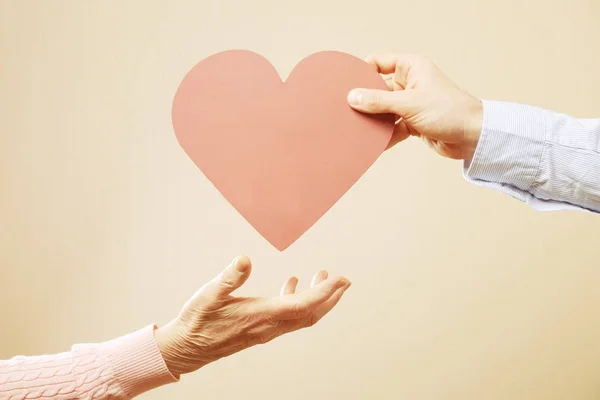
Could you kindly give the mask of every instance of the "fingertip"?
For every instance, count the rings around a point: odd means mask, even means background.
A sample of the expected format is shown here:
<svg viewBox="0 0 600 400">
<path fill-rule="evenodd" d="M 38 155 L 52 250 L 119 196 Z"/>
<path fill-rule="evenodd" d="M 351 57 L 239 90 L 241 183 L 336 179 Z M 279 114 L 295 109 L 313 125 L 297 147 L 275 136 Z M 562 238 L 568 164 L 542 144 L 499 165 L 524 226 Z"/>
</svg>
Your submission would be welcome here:
<svg viewBox="0 0 600 400">
<path fill-rule="evenodd" d="M 347 100 L 350 106 L 355 107 L 356 107 L 360 106 L 362 99 L 362 90 L 360 89 L 354 89 L 349 92 L 347 96 Z"/>
<path fill-rule="evenodd" d="M 232 263 L 233 266 L 241 273 L 246 273 L 250 271 L 251 269 L 251 261 L 247 256 L 243 255 L 236 257 Z"/>
<path fill-rule="evenodd" d="M 350 286 L 351 285 L 351 281 L 348 278 L 344 277 L 340 277 L 338 282 L 337 285 L 338 288 L 346 288 Z"/>
<path fill-rule="evenodd" d="M 298 277 L 293 276 L 293 277 L 288 278 L 284 283 L 281 289 L 280 294 L 281 295 L 295 294 L 296 288 L 299 281 Z"/>
<path fill-rule="evenodd" d="M 330 291 L 335 291 L 343 288 L 347 285 L 349 281 L 345 278 L 341 276 L 335 276 L 337 277 L 332 277 L 327 280 L 328 281 L 321 282 L 324 286 L 323 285 L 323 290 Z"/>
</svg>

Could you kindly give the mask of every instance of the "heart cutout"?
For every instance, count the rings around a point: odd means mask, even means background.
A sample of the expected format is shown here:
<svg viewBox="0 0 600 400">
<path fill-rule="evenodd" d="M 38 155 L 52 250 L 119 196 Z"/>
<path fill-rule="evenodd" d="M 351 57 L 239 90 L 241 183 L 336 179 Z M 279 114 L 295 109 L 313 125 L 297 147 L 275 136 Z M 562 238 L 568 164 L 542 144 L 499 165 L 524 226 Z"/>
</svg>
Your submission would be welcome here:
<svg viewBox="0 0 600 400">
<path fill-rule="evenodd" d="M 367 116 L 354 110 L 347 104 L 347 94 L 351 89 L 359 87 L 388 90 L 386 84 L 374 68 L 362 60 L 342 52 L 326 51 L 313 54 L 301 61 L 284 83 L 270 62 L 258 54 L 243 50 L 230 50 L 213 55 L 201 61 L 186 74 L 173 99 L 172 120 L 177 140 L 187 154 L 207 178 L 245 219 L 269 242 L 281 252 L 290 246 L 324 215 L 357 181 L 383 152 L 390 141 L 394 126 L 394 115 Z"/>
</svg>

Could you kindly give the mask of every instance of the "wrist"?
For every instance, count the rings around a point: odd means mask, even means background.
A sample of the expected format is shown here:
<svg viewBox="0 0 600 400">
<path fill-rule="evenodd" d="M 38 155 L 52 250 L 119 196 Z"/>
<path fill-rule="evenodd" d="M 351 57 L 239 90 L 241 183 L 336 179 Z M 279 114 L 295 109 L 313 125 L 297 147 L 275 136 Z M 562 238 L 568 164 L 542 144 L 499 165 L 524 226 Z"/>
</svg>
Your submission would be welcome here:
<svg viewBox="0 0 600 400">
<path fill-rule="evenodd" d="M 472 159 L 479 142 L 483 124 L 483 103 L 475 97 L 469 96 L 470 100 L 467 105 L 467 111 L 464 123 L 464 145 L 463 159 L 468 160 Z"/>
<path fill-rule="evenodd" d="M 155 339 L 161 354 L 168 369 L 178 380 L 180 375 L 184 373 L 184 369 L 181 364 L 181 357 L 176 356 L 181 352 L 180 346 L 181 347 L 180 341 L 173 322 L 171 322 L 155 330 Z"/>
<path fill-rule="evenodd" d="M 189 329 L 186 324 L 177 319 L 160 328 L 155 331 L 155 339 L 167 367 L 171 373 L 179 378 L 180 375 L 192 372 L 202 367 L 211 362 L 199 350 L 197 344 L 195 344 Z"/>
</svg>

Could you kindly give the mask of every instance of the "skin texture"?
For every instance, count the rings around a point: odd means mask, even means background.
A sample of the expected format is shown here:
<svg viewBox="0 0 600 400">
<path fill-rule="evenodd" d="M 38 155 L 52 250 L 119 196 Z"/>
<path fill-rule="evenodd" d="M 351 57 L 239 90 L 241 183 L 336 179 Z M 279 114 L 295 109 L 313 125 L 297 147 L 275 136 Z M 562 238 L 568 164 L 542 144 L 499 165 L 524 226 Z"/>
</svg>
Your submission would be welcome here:
<svg viewBox="0 0 600 400">
<path fill-rule="evenodd" d="M 251 272 L 251 261 L 243 256 L 237 258 L 215 278 L 200 288 L 185 305 L 177 317 L 166 325 L 157 329 L 155 335 L 160 350 L 171 373 L 177 377 L 194 371 L 212 362 L 258 344 L 264 344 L 281 335 L 314 325 L 336 305 L 350 285 L 350 281 L 343 277 L 329 278 L 327 271 L 320 271 L 313 278 L 310 289 L 296 294 L 298 279 L 294 277 L 288 279 L 281 289 L 280 296 L 270 298 L 254 297 L 235 297 L 231 294 L 245 283 Z"/>
<path fill-rule="evenodd" d="M 444 157 L 467 160 L 472 159 L 481 132 L 483 117 L 483 107 L 481 101 L 461 89 L 451 80 L 428 58 L 417 55 L 401 55 L 386 54 L 369 56 L 366 61 L 374 66 L 387 82 L 389 91 L 357 88 L 348 94 L 348 103 L 357 111 L 372 114 L 392 113 L 398 116 L 395 131 L 388 149 L 411 136 L 419 137 L 436 152 Z"/>
</svg>

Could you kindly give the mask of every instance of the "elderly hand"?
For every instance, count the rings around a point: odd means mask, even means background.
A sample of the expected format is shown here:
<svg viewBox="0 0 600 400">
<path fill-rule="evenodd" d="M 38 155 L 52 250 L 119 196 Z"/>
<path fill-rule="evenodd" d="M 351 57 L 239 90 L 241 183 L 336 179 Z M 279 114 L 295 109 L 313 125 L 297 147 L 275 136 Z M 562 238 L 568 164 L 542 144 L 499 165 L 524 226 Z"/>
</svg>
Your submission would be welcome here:
<svg viewBox="0 0 600 400">
<path fill-rule="evenodd" d="M 170 371 L 176 376 L 194 371 L 207 364 L 257 344 L 264 344 L 283 334 L 314 325 L 338 303 L 346 289 L 351 285 L 345 277 L 328 278 L 327 271 L 321 271 L 314 276 L 310 289 L 296 294 L 297 278 L 289 278 L 282 287 L 280 296 L 271 298 L 251 297 L 232 297 L 232 292 L 244 284 L 250 275 L 251 267 L 250 259 L 243 257 L 238 257 L 214 279 L 203 286 L 184 306 L 178 317 L 163 327 L 156 330 L 155 337 L 161 352 Z"/>
<path fill-rule="evenodd" d="M 441 155 L 449 158 L 468 160 L 472 158 L 481 133 L 483 114 L 483 107 L 481 101 L 457 87 L 434 63 L 425 57 L 413 55 L 381 55 L 368 57 L 366 61 L 374 66 L 382 74 L 386 75 L 389 91 L 382 90 L 356 89 L 348 94 L 348 103 L 358 111 L 374 114 L 387 113 L 395 114 L 399 117 L 392 139 L 388 148 L 412 135 L 422 138 L 427 144 Z"/>
</svg>

